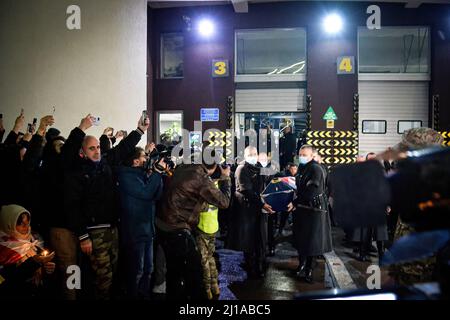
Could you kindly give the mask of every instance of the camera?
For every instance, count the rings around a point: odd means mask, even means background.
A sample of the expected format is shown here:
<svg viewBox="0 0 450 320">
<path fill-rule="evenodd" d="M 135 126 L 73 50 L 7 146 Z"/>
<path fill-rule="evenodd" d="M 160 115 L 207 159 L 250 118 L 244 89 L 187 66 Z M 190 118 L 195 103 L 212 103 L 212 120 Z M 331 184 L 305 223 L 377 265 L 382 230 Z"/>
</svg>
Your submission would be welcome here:
<svg viewBox="0 0 450 320">
<path fill-rule="evenodd" d="M 165 150 L 163 151 L 150 156 L 150 157 L 146 163 L 145 168 L 146 172 L 155 168 L 160 171 L 164 171 L 167 170 L 171 171 L 175 168 L 175 164 L 172 160 L 171 154 L 171 150 Z M 162 159 L 167 165 L 167 169 L 163 168 L 159 163 Z"/>
<path fill-rule="evenodd" d="M 94 126 L 96 126 L 100 125 L 100 117 L 92 117 L 93 122 L 92 120 Z"/>
</svg>

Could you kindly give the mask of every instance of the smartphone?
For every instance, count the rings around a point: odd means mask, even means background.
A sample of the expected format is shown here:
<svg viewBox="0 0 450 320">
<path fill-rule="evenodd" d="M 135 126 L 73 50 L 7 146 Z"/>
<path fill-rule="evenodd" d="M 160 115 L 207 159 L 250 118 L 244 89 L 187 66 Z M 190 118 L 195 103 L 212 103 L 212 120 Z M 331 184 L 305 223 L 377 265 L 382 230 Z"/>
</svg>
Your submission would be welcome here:
<svg viewBox="0 0 450 320">
<path fill-rule="evenodd" d="M 100 125 L 100 117 L 93 117 L 93 125 L 97 126 Z"/>
<path fill-rule="evenodd" d="M 126 138 L 128 134 L 127 135 L 127 131 L 123 130 L 122 129 L 123 137 L 124 138 Z"/>
<path fill-rule="evenodd" d="M 145 110 L 142 111 L 141 121 L 141 125 L 144 126 L 145 126 L 145 120 L 147 117 L 147 111 Z"/>
<path fill-rule="evenodd" d="M 0 114 L 0 119 L 3 119 L 3 114 Z"/>
<path fill-rule="evenodd" d="M 28 133 L 32 133 L 32 124 L 28 123 L 27 131 Z"/>
<path fill-rule="evenodd" d="M 33 118 L 33 124 L 34 126 L 37 122 L 37 118 Z"/>
</svg>

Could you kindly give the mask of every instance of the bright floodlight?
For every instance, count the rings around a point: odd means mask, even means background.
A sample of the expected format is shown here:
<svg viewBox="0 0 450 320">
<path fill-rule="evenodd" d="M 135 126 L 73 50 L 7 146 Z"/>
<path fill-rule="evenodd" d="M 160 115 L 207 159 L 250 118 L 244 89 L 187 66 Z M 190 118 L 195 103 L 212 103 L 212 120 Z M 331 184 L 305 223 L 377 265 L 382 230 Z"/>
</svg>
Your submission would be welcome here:
<svg viewBox="0 0 450 320">
<path fill-rule="evenodd" d="M 343 24 L 342 20 L 340 16 L 336 14 L 331 14 L 326 17 L 325 18 L 323 22 L 323 26 L 326 32 L 331 33 L 337 33 L 340 31 L 341 31 Z"/>
<path fill-rule="evenodd" d="M 204 19 L 200 21 L 198 25 L 198 30 L 201 35 L 205 37 L 207 37 L 211 36 L 214 32 L 214 25 L 210 20 Z"/>
</svg>

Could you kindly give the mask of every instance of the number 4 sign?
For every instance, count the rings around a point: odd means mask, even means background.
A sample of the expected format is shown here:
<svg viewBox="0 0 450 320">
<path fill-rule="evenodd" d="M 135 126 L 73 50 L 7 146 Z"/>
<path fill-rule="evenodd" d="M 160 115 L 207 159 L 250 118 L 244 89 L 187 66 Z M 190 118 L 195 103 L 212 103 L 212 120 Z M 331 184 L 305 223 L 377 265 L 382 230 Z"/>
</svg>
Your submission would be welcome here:
<svg viewBox="0 0 450 320">
<path fill-rule="evenodd" d="M 337 74 L 353 74 L 355 73 L 354 68 L 354 56 L 342 56 L 337 58 Z"/>
</svg>

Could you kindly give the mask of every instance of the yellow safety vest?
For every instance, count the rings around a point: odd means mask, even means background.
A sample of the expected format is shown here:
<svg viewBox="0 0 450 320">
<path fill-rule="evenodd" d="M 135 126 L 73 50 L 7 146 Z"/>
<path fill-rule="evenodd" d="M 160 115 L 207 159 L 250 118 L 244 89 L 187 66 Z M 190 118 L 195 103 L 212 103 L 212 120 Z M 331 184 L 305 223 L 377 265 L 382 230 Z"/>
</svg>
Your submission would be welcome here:
<svg viewBox="0 0 450 320">
<path fill-rule="evenodd" d="M 205 233 L 209 234 L 213 234 L 217 232 L 219 228 L 218 219 L 218 210 L 217 206 L 209 205 L 208 210 L 200 213 L 198 228 Z M 218 181 L 215 181 L 215 185 L 217 189 L 218 187 Z"/>
</svg>

